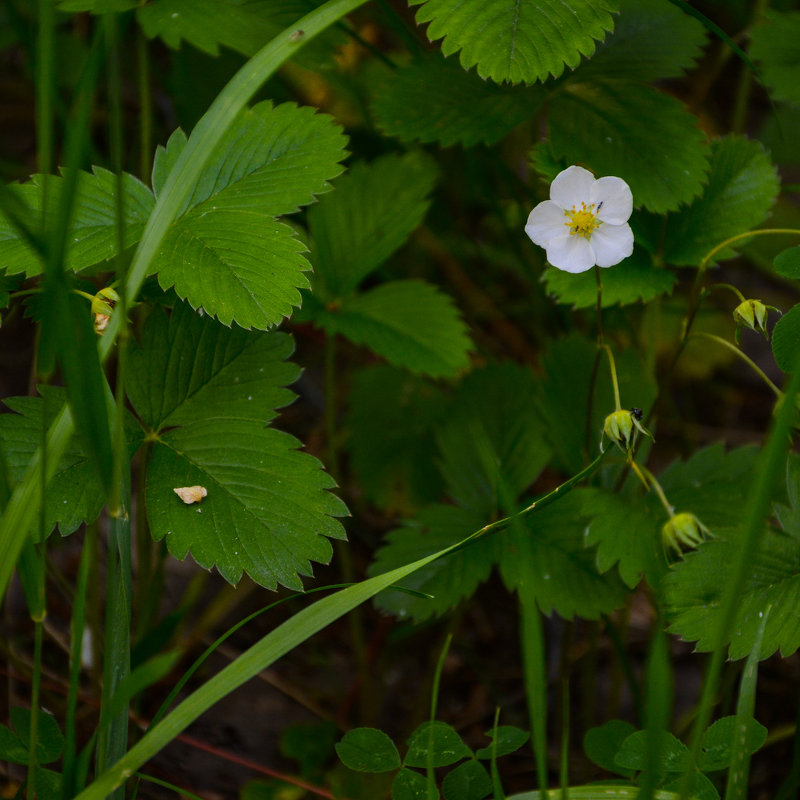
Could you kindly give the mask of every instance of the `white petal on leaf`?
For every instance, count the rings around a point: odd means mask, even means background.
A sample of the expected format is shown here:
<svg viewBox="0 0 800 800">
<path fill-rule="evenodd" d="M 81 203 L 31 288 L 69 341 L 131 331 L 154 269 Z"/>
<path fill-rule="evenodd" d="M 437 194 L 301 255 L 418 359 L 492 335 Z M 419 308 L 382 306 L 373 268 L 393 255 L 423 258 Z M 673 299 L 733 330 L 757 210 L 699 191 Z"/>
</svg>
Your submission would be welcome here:
<svg viewBox="0 0 800 800">
<path fill-rule="evenodd" d="M 550 188 L 550 199 L 557 205 L 563 209 L 570 209 L 588 201 L 592 186 L 595 180 L 591 172 L 581 167 L 573 165 L 560 173 L 553 181 Z"/>
<path fill-rule="evenodd" d="M 565 235 L 568 231 L 565 224 L 568 220 L 563 209 L 553 202 L 549 201 L 542 201 L 530 212 L 525 229 L 527 234 L 535 244 L 547 248 L 551 240 Z"/>
<path fill-rule="evenodd" d="M 617 177 L 607 176 L 596 180 L 591 189 L 589 197 L 590 202 L 598 207 L 597 216 L 601 221 L 616 225 L 620 225 L 628 221 L 633 209 L 633 199 L 631 190 L 625 181 Z"/>
<path fill-rule="evenodd" d="M 594 253 L 595 263 L 600 267 L 606 268 L 617 264 L 632 254 L 634 241 L 632 230 L 628 224 L 618 225 L 612 225 L 604 223 L 591 235 L 591 247 Z"/>
<path fill-rule="evenodd" d="M 583 272 L 595 265 L 595 257 L 591 244 L 583 237 L 568 234 L 560 238 L 551 240 L 547 248 L 547 260 L 554 266 L 565 271 L 573 273 Z"/>
</svg>

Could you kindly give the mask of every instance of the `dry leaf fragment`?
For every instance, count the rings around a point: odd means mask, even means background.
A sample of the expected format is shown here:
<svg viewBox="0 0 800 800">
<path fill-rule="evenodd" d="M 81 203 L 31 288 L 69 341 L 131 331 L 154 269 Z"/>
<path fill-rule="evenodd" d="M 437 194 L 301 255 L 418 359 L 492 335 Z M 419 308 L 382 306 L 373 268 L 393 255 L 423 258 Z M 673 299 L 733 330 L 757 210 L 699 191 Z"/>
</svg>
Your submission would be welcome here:
<svg viewBox="0 0 800 800">
<path fill-rule="evenodd" d="M 204 486 L 194 485 L 196 486 L 174 488 L 173 490 L 181 499 L 186 504 L 192 504 L 196 502 L 201 502 L 203 498 L 207 496 L 207 490 Z"/>
</svg>

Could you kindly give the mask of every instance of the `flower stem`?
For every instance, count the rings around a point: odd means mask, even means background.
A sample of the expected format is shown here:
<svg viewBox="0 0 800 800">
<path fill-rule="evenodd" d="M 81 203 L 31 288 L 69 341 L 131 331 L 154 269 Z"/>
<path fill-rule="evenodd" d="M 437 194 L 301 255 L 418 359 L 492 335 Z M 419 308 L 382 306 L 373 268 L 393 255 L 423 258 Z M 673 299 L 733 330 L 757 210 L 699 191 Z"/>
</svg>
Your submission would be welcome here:
<svg viewBox="0 0 800 800">
<path fill-rule="evenodd" d="M 717 283 L 709 285 L 704 291 L 703 297 L 707 296 L 712 291 L 716 289 L 727 289 L 734 293 L 738 298 L 741 303 L 746 302 L 746 299 L 739 289 L 729 283 Z"/>
<path fill-rule="evenodd" d="M 642 466 L 640 468 L 647 478 L 651 487 L 656 494 L 666 511 L 671 520 L 674 516 L 674 508 L 668 501 L 664 492 L 658 481 L 650 470 Z"/>
<path fill-rule="evenodd" d="M 760 229 L 741 233 L 729 238 L 717 245 L 708 252 L 701 262 L 699 266 L 701 273 L 705 270 L 713 257 L 718 253 L 737 241 L 755 236 L 766 235 L 772 235 L 791 234 L 800 235 L 800 230 L 788 228 L 773 228 L 769 229 Z"/>
<path fill-rule="evenodd" d="M 604 340 L 602 322 L 602 285 L 600 271 L 600 269 L 596 264 L 594 268 L 597 287 L 597 303 L 596 310 L 597 315 L 598 347 L 604 347 Z"/>
<path fill-rule="evenodd" d="M 751 367 L 764 381 L 775 394 L 777 398 L 781 398 L 783 393 L 768 377 L 742 350 L 723 338 L 714 334 L 703 332 L 694 333 L 690 338 L 706 338 L 730 350 Z"/>
<path fill-rule="evenodd" d="M 622 409 L 617 375 L 613 354 L 609 346 L 601 343 L 600 346 L 606 353 L 608 357 L 611 377 L 615 401 L 615 410 L 619 411 Z"/>
</svg>

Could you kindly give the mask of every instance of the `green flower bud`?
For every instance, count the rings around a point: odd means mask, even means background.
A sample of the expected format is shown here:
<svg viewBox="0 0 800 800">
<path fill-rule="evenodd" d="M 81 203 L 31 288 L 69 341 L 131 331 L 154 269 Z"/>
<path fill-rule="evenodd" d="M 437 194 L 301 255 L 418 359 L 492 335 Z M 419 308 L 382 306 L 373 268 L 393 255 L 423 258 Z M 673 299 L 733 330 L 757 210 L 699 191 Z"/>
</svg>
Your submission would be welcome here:
<svg viewBox="0 0 800 800">
<path fill-rule="evenodd" d="M 755 299 L 748 299 L 739 304 L 733 311 L 733 318 L 737 325 L 736 336 L 738 342 L 739 333 L 742 327 L 746 327 L 754 331 L 761 333 L 768 339 L 769 335 L 767 324 L 767 319 L 769 310 L 779 311 L 774 306 L 766 305 L 762 301 Z"/>
<path fill-rule="evenodd" d="M 91 304 L 91 311 L 94 316 L 94 329 L 96 333 L 101 334 L 104 332 L 109 322 L 115 305 L 120 299 L 118 294 L 112 287 L 107 287 L 100 290 L 94 297 Z"/>
<path fill-rule="evenodd" d="M 662 528 L 662 540 L 667 551 L 674 550 L 678 555 L 682 555 L 682 548 L 695 548 L 710 536 L 710 531 L 696 516 L 688 512 L 682 512 L 673 516 Z"/>
<path fill-rule="evenodd" d="M 652 434 L 641 424 L 642 409 L 634 408 L 630 410 L 620 409 L 608 415 L 605 420 L 602 435 L 617 444 L 625 453 L 632 448 L 637 431 L 651 438 Z"/>
</svg>

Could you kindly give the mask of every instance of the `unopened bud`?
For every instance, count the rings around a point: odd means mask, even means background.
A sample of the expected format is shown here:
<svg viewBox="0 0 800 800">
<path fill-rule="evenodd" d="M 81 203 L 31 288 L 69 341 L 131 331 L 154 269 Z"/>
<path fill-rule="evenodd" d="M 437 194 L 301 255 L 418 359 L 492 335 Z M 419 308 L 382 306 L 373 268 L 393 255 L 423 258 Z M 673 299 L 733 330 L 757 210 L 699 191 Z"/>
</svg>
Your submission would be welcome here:
<svg viewBox="0 0 800 800">
<path fill-rule="evenodd" d="M 666 550 L 674 550 L 680 557 L 684 548 L 694 549 L 710 536 L 710 531 L 694 514 L 687 512 L 682 512 L 673 516 L 662 528 L 662 539 Z"/>
<path fill-rule="evenodd" d="M 768 339 L 769 335 L 767 324 L 768 312 L 771 310 L 781 313 L 774 306 L 766 305 L 762 301 L 755 299 L 748 299 L 739 304 L 733 311 L 733 316 L 737 326 L 736 335 L 738 341 L 739 332 L 742 327 L 746 327 L 762 334 Z"/>
<path fill-rule="evenodd" d="M 620 447 L 623 451 L 627 452 L 632 448 L 637 431 L 653 439 L 652 434 L 641 424 L 642 410 L 637 407 L 630 410 L 620 408 L 606 417 L 603 429 L 603 435 Z"/>
<path fill-rule="evenodd" d="M 107 287 L 100 290 L 94 297 L 91 304 L 91 311 L 94 316 L 94 329 L 96 333 L 102 334 L 108 326 L 114 307 L 120 298 L 117 292 L 112 287 Z"/>
</svg>

